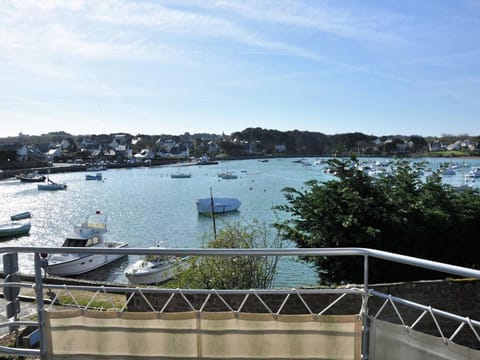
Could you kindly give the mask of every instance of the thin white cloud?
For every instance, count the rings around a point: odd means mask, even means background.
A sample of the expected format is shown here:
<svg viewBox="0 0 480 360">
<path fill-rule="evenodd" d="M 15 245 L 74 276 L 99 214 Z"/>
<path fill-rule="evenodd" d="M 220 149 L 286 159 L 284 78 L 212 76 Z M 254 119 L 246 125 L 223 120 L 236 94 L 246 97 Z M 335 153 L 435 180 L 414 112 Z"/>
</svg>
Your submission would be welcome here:
<svg viewBox="0 0 480 360">
<path fill-rule="evenodd" d="M 241 24 L 224 17 L 219 14 L 205 15 L 191 10 L 178 10 L 151 3 L 140 3 L 131 2 L 119 4 L 115 2 L 115 6 L 107 7 L 105 3 L 92 17 L 97 20 L 119 26 L 139 26 L 148 27 L 150 31 L 161 34 L 173 34 L 179 36 L 190 36 L 194 39 L 212 41 L 220 39 L 267 50 L 278 51 L 284 54 L 312 57 L 314 56 L 310 51 L 278 40 L 270 40 L 259 33 L 249 30 Z M 209 46 L 205 45 L 207 51 Z"/>
<path fill-rule="evenodd" d="M 150 60 L 172 62 L 179 60 L 179 56 L 175 51 L 143 37 L 137 32 L 102 26 L 91 19 L 89 10 L 95 12 L 94 2 L 74 1 L 26 1 L 16 2 L 10 1 L 0 6 L 0 61 L 15 64 L 25 70 L 43 74 L 47 76 L 53 76 L 55 72 L 66 78 L 70 77 L 68 67 L 71 73 L 75 72 L 74 67 L 83 61 L 114 61 Z M 47 70 L 51 67 L 53 71 Z"/>
<path fill-rule="evenodd" d="M 373 41 L 392 42 L 398 40 L 395 35 L 385 32 L 380 24 L 391 21 L 387 15 L 377 16 L 355 16 L 350 12 L 307 3 L 284 1 L 264 2 L 260 1 L 246 2 L 210 1 L 188 2 L 186 7 L 183 2 L 154 2 L 109 0 L 99 1 L 8 1 L 0 12 L 1 17 L 0 24 L 0 53 L 9 54 L 14 63 L 16 52 L 22 49 L 26 52 L 18 56 L 36 58 L 35 63 L 42 61 L 43 56 L 48 63 L 50 54 L 71 55 L 73 60 L 150 60 L 171 62 L 188 60 L 196 61 L 189 55 L 209 56 L 210 46 L 215 47 L 213 42 L 217 40 L 232 42 L 268 52 L 272 55 L 298 56 L 335 65 L 336 61 L 327 58 L 305 44 L 293 44 L 288 40 L 257 27 L 251 27 L 243 20 L 269 23 L 276 26 L 305 28 L 349 38 Z M 177 45 L 188 38 L 187 43 L 208 41 L 200 54 L 198 44 L 190 55 L 190 49 Z"/>
<path fill-rule="evenodd" d="M 8 2 L 0 10 L 0 61 L 8 63 L 38 76 L 60 79 L 71 80 L 82 78 L 82 67 L 88 66 L 88 62 L 157 61 L 174 64 L 200 63 L 216 50 L 213 42 L 219 39 L 267 51 L 272 55 L 300 56 L 318 60 L 319 56 L 305 48 L 289 44 L 275 39 L 271 40 L 221 17 L 200 14 L 190 11 L 170 9 L 155 3 L 111 0 L 98 2 L 97 1 L 43 1 Z M 189 37 L 201 41 L 205 40 L 210 43 L 190 48 L 187 44 L 193 41 L 189 39 L 186 44 L 179 45 Z"/>
<path fill-rule="evenodd" d="M 261 23 L 274 24 L 281 26 L 310 29 L 323 33 L 331 34 L 339 37 L 385 44 L 404 43 L 405 39 L 390 30 L 395 27 L 411 19 L 390 12 L 367 8 L 366 4 L 355 12 L 350 9 L 342 8 L 342 3 L 335 2 L 335 6 L 329 6 L 326 2 L 276 1 L 247 0 L 243 1 L 215 1 L 194 0 L 186 2 L 200 9 L 214 10 L 219 17 L 231 18 L 232 13 L 245 19 Z M 171 1 L 165 2 L 172 5 L 179 2 Z"/>
</svg>

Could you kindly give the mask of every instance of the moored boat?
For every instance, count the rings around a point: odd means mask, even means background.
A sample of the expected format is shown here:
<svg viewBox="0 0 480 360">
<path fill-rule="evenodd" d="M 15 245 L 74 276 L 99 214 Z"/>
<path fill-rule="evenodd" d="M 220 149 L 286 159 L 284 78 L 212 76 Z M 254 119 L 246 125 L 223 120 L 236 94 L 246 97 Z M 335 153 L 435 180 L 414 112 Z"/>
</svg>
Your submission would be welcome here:
<svg viewBox="0 0 480 360">
<path fill-rule="evenodd" d="M 173 179 L 187 179 L 193 176 L 192 175 L 192 174 L 185 172 L 181 172 L 179 171 L 175 173 L 171 173 L 170 176 Z"/>
<path fill-rule="evenodd" d="M 44 184 L 37 184 L 38 190 L 56 191 L 54 190 L 66 190 L 67 186 L 66 184 L 54 183 L 46 183 Z"/>
<path fill-rule="evenodd" d="M 62 254 L 54 254 L 48 257 L 47 262 L 46 270 L 49 275 L 60 276 L 69 276 L 82 274 L 94 270 L 110 263 L 124 256 L 125 255 L 107 254 L 94 254 L 64 253 Z M 68 234 L 62 246 L 62 247 L 91 248 L 121 248 L 129 246 L 124 242 L 113 242 L 105 241 L 104 235 L 107 231 L 106 218 L 103 214 L 97 212 L 84 223 L 80 226 L 74 226 L 73 232 Z"/>
<path fill-rule="evenodd" d="M 214 160 L 210 160 L 207 156 L 201 156 L 196 163 L 196 165 L 215 165 L 219 163 L 219 162 Z"/>
<path fill-rule="evenodd" d="M 66 190 L 67 186 L 66 184 L 62 183 L 57 183 L 51 180 L 47 177 L 47 181 L 45 183 L 37 185 L 38 190 L 45 190 L 49 191 L 62 190 Z"/>
<path fill-rule="evenodd" d="M 94 172 L 101 171 L 106 171 L 107 169 L 108 168 L 104 165 L 94 165 L 86 168 L 86 171 Z"/>
<path fill-rule="evenodd" d="M 46 179 L 45 175 L 41 175 L 36 171 L 32 171 L 34 172 L 31 172 L 19 175 L 16 178 L 22 182 L 42 182 L 46 180 Z"/>
<path fill-rule="evenodd" d="M 191 176 L 191 174 L 189 173 L 177 173 L 175 174 L 170 174 L 171 178 L 190 178 Z"/>
<path fill-rule="evenodd" d="M 86 180 L 97 180 L 99 181 L 103 179 L 102 175 L 103 174 L 99 172 L 94 175 L 90 174 L 86 174 Z"/>
<path fill-rule="evenodd" d="M 467 173 L 469 174 L 465 174 L 465 177 L 470 178 L 476 178 L 480 177 L 480 167 L 474 167 Z"/>
<path fill-rule="evenodd" d="M 454 168 L 450 167 L 443 169 L 441 173 L 441 175 L 456 175 L 456 172 Z"/>
<path fill-rule="evenodd" d="M 21 220 L 24 219 L 31 218 L 31 216 L 32 216 L 30 212 L 26 211 L 27 212 L 18 213 L 10 216 L 10 219 L 13 221 Z"/>
<path fill-rule="evenodd" d="M 31 228 L 31 224 L 28 222 L 10 222 L 8 223 L 0 224 L 0 238 L 7 238 L 25 235 L 28 234 Z"/>
<path fill-rule="evenodd" d="M 183 257 L 156 255 L 148 255 L 141 259 L 130 265 L 125 269 L 124 274 L 131 284 L 142 284 L 146 285 L 151 284 L 157 284 L 165 282 L 173 278 L 176 270 L 180 270 L 185 268 L 188 266 L 187 257 Z"/>
<path fill-rule="evenodd" d="M 212 209 L 215 214 L 226 213 L 236 211 L 240 207 L 241 203 L 238 199 L 234 198 L 228 198 L 214 197 L 212 198 L 203 198 L 196 201 L 197 210 L 199 214 L 207 214 L 207 215 L 212 213 Z"/>
<path fill-rule="evenodd" d="M 233 179 L 237 179 L 238 177 L 238 176 L 232 173 L 228 172 L 226 173 L 224 173 L 220 175 L 221 178 L 227 180 Z"/>
</svg>

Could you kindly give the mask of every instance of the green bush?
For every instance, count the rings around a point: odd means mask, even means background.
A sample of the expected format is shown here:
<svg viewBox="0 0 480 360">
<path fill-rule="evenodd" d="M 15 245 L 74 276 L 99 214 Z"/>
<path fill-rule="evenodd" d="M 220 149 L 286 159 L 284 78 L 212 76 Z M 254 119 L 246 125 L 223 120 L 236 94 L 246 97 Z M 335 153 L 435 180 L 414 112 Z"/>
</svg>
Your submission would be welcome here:
<svg viewBox="0 0 480 360">
<path fill-rule="evenodd" d="M 480 260 L 475 250 L 477 237 L 480 232 L 480 194 L 475 190 L 456 191 L 449 185 L 442 183 L 439 173 L 435 172 L 423 180 L 421 176 L 422 165 L 411 165 L 405 161 L 397 161 L 383 177 L 372 177 L 362 170 L 357 158 L 346 160 L 333 160 L 329 162 L 330 171 L 336 175 L 335 179 L 323 183 L 313 180 L 307 183 L 307 190 L 300 191 L 293 188 L 284 188 L 287 204 L 275 208 L 290 215 L 288 219 L 276 224 L 282 235 L 304 248 L 339 247 L 366 247 L 475 268 L 479 266 Z M 362 257 L 322 257 L 304 259 L 314 263 L 319 272 L 322 283 L 331 284 L 363 281 Z M 370 282 L 397 281 L 432 278 L 440 276 L 428 271 L 411 267 L 399 266 L 375 260 L 370 263 Z"/>
<path fill-rule="evenodd" d="M 167 285 L 170 287 L 208 289 L 237 289 L 268 288 L 272 286 L 277 264 L 277 257 L 235 256 L 206 256 L 204 257 L 193 257 L 189 259 L 191 265 L 185 269 L 177 273 L 174 280 Z M 282 243 L 278 235 L 272 235 L 271 228 L 255 221 L 250 225 L 243 225 L 237 222 L 225 225 L 213 241 L 204 236 L 203 248 L 237 248 L 241 249 L 281 247 Z"/>
</svg>

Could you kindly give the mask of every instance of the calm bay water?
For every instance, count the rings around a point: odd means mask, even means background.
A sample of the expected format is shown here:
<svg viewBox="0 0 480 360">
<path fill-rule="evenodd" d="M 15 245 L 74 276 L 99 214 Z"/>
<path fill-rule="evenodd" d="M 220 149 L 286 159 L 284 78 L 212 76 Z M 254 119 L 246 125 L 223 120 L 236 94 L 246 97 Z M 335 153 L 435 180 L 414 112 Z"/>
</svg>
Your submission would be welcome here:
<svg viewBox="0 0 480 360">
<path fill-rule="evenodd" d="M 195 203 L 196 198 L 210 197 L 210 187 L 215 197 L 237 197 L 242 203 L 240 211 L 217 217 L 217 228 L 221 228 L 224 222 L 238 221 L 245 224 L 250 223 L 255 219 L 270 224 L 277 220 L 272 207 L 286 202 L 281 189 L 288 186 L 300 189 L 306 181 L 311 179 L 326 180 L 331 178 L 324 170 L 324 165 L 303 166 L 292 159 L 271 159 L 267 162 L 248 160 L 221 162 L 217 165 L 181 167 L 179 171 L 191 173 L 191 178 L 181 179 L 170 179 L 170 174 L 178 172 L 178 168 L 172 166 L 123 169 L 113 169 L 103 172 L 104 181 L 85 181 L 85 172 L 53 174 L 50 179 L 59 182 L 67 182 L 67 191 L 42 192 L 37 190 L 37 185 L 24 183 L 12 179 L 0 182 L 0 220 L 7 221 L 12 214 L 28 211 L 33 213 L 31 235 L 2 242 L 0 246 L 61 246 L 66 235 L 74 225 L 79 225 L 91 214 L 98 210 L 108 215 L 108 227 L 107 240 L 127 241 L 130 247 L 148 247 L 156 245 L 173 248 L 199 247 L 205 233 L 213 237 L 212 218 L 197 215 Z M 276 286 L 293 286 L 313 284 L 318 280 L 315 273 L 310 267 L 293 259 L 285 259 L 280 263 Z M 118 261 L 98 271 L 82 277 L 127 283 L 123 269 L 137 258 L 132 256 Z M 457 186 L 463 182 L 463 171 L 468 171 L 469 166 L 480 166 L 480 160 L 469 159 L 457 161 L 462 170 L 457 169 L 457 175 L 443 178 L 447 182 Z M 21 272 L 33 273 L 33 266 L 31 256 L 20 255 Z M 224 171 L 234 172 L 239 179 L 226 180 L 220 179 L 217 174 Z M 433 167 L 450 159 L 427 159 Z M 310 163 L 316 159 L 307 159 Z"/>
</svg>

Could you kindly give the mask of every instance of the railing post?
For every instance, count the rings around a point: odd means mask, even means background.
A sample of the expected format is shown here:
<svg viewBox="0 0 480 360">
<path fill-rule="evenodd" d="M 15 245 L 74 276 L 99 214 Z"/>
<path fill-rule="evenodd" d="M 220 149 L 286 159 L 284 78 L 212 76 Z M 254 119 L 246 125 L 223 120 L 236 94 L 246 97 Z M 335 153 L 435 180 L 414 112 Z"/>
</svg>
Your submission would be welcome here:
<svg viewBox="0 0 480 360">
<path fill-rule="evenodd" d="M 42 266 L 44 261 L 41 257 L 39 253 L 34 253 L 35 279 L 35 292 L 37 308 L 38 320 L 39 341 L 40 347 L 40 356 L 42 360 L 46 359 L 47 347 L 45 337 L 45 319 L 44 312 L 43 289 L 42 270 Z"/>
<path fill-rule="evenodd" d="M 18 297 L 20 291 L 20 287 L 16 286 L 9 286 L 9 283 L 16 283 L 20 282 L 18 274 L 18 254 L 15 252 L 12 252 L 3 254 L 4 283 L 3 292 L 4 297 L 7 301 L 6 306 L 6 316 L 9 321 L 18 321 L 19 319 L 18 315 L 20 311 L 20 303 Z M 9 326 L 9 332 L 12 333 L 18 330 L 18 326 Z"/>
<path fill-rule="evenodd" d="M 369 356 L 369 344 L 370 322 L 368 316 L 368 305 L 369 275 L 369 260 L 368 255 L 364 255 L 364 281 L 362 301 L 363 301 L 362 308 L 362 360 L 368 360 Z"/>
</svg>

